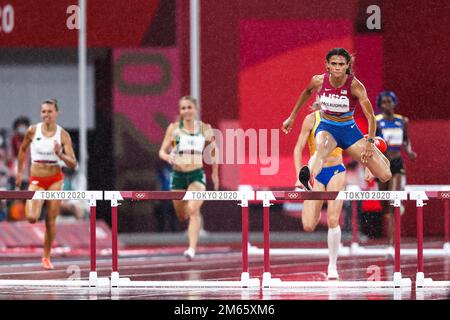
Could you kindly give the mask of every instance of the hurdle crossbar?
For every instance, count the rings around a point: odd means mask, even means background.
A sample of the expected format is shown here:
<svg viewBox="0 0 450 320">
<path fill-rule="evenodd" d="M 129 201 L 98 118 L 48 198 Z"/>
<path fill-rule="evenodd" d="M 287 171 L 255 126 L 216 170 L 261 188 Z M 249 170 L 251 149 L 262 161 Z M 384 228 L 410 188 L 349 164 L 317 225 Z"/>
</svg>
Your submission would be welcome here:
<svg viewBox="0 0 450 320">
<path fill-rule="evenodd" d="M 254 191 L 188 191 L 182 192 L 172 191 L 168 192 L 160 191 L 105 191 L 105 200 L 111 200 L 112 228 L 113 235 L 112 240 L 112 261 L 111 288 L 125 288 L 136 287 L 159 288 L 235 288 L 260 289 L 260 279 L 250 277 L 248 266 L 248 200 L 254 200 Z M 237 201 L 242 208 L 242 266 L 241 281 L 235 281 L 209 280 L 199 281 L 135 281 L 128 278 L 123 278 L 119 277 L 118 262 L 117 233 L 117 223 L 118 207 L 120 201 L 127 200 L 192 200 L 215 201 Z"/>
</svg>

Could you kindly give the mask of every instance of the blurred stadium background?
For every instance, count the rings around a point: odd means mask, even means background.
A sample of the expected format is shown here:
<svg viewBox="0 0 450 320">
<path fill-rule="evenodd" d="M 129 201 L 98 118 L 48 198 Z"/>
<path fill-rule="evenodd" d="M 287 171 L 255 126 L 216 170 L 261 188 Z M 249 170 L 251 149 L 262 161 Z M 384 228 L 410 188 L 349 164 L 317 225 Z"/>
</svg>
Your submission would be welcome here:
<svg viewBox="0 0 450 320">
<path fill-rule="evenodd" d="M 377 94 L 384 89 L 394 90 L 399 98 L 398 112 L 409 117 L 411 140 L 419 158 L 414 162 L 406 161 L 408 184 L 444 185 L 450 182 L 448 143 L 450 112 L 450 65 L 447 60 L 450 44 L 444 37 L 450 28 L 448 17 L 450 6 L 446 0 L 416 2 L 351 0 L 347 1 L 214 0 L 200 2 L 200 95 L 202 120 L 221 130 L 232 128 L 278 129 L 312 75 L 324 72 L 324 56 L 331 47 L 344 47 L 356 55 L 355 75 L 365 84 L 374 108 Z M 95 1 L 87 0 L 87 65 L 84 85 L 86 90 L 86 116 L 84 122 L 87 132 L 86 183 L 89 190 L 159 190 L 158 171 L 161 167 L 158 152 L 166 127 L 178 114 L 178 97 L 192 92 L 189 0 L 161 0 Z M 2 174 L 2 188 L 7 189 L 12 162 L 7 156 L 13 121 L 20 116 L 28 116 L 33 123 L 39 121 L 39 102 L 48 97 L 57 98 L 61 106 L 59 123 L 71 133 L 78 157 L 80 153 L 80 136 L 78 76 L 78 30 L 67 28 L 69 6 L 78 4 L 73 0 L 0 0 L 0 70 Z M 260 176 L 259 171 L 263 163 L 220 166 L 221 190 L 235 190 L 243 185 L 258 189 L 292 189 L 295 179 L 292 153 L 306 109 L 299 117 L 291 135 L 280 135 L 280 168 L 276 176 Z M 151 233 L 158 231 L 158 201 L 122 204 L 118 227 L 121 234 Z M 208 202 L 203 207 L 205 230 L 209 232 L 240 232 L 240 208 Z M 274 211 L 272 230 L 297 232 L 301 228 L 297 213 L 279 205 Z M 442 236 L 442 204 L 429 201 L 425 222 L 425 235 Z M 415 236 L 415 204 L 407 204 L 402 227 L 404 236 Z M 381 8 L 381 30 L 369 30 L 366 25 L 367 7 L 375 4 Z M 262 231 L 262 208 L 253 208 L 251 231 Z M 99 204 L 98 217 L 110 223 L 108 204 Z M 10 204 L 4 202 L 4 220 L 11 221 Z M 360 109 L 356 119 L 363 131 L 367 128 Z"/>
</svg>

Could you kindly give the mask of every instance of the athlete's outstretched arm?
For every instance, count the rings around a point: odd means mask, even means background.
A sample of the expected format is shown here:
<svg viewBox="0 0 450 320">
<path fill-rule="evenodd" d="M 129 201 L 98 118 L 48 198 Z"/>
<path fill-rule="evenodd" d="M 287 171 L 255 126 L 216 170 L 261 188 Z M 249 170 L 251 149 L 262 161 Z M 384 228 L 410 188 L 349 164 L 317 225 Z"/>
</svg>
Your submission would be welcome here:
<svg viewBox="0 0 450 320">
<path fill-rule="evenodd" d="M 323 75 L 316 75 L 312 77 L 312 78 L 308 86 L 303 90 L 298 99 L 290 115 L 283 123 L 281 128 L 283 132 L 287 134 L 291 131 L 292 127 L 297 115 L 301 108 L 307 101 L 316 90 L 322 85 L 323 81 Z"/>
</svg>

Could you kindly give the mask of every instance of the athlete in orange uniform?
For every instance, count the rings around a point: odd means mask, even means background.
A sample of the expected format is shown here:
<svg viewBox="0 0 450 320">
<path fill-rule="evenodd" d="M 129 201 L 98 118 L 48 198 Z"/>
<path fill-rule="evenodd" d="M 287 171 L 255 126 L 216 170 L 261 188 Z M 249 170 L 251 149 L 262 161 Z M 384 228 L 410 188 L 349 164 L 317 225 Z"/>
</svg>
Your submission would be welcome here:
<svg viewBox="0 0 450 320">
<path fill-rule="evenodd" d="M 340 191 L 344 189 L 345 185 L 345 166 L 343 165 L 342 148 L 335 148 L 324 160 L 322 169 L 318 175 L 314 177 L 313 191 Z M 328 230 L 328 237 L 327 239 L 329 251 L 328 279 L 338 279 L 339 277 L 337 270 L 337 260 L 339 248 L 341 241 L 341 231 L 339 223 L 339 219 L 343 204 L 343 200 L 328 200 L 327 216 Z M 308 144 L 310 155 L 314 154 L 316 147 L 314 136 L 316 130 L 321 120 L 320 111 L 314 111 L 306 116 L 303 122 L 301 131 L 296 145 L 294 151 L 294 160 L 297 173 L 297 178 L 301 169 L 302 159 L 302 152 L 307 142 Z M 303 229 L 307 232 L 313 232 L 319 222 L 321 210 L 324 200 L 305 200 L 302 213 L 302 219 Z M 295 186 L 299 187 L 303 187 L 298 179 Z"/>
</svg>

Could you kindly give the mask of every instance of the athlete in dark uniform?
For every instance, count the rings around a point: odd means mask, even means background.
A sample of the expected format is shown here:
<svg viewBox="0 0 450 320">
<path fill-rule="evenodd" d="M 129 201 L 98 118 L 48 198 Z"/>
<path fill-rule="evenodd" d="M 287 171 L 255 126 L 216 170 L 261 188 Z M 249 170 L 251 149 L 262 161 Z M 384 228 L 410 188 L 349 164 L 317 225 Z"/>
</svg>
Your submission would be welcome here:
<svg viewBox="0 0 450 320">
<path fill-rule="evenodd" d="M 410 140 L 408 134 L 408 118 L 393 112 L 398 102 L 397 96 L 391 91 L 382 91 L 377 98 L 377 105 L 382 113 L 376 116 L 377 128 L 377 136 L 381 137 L 386 141 L 387 147 L 386 156 L 390 161 L 390 167 L 393 177 L 389 182 L 378 182 L 380 190 L 388 190 L 392 191 L 399 190 L 404 190 L 406 182 L 406 172 L 401 151 L 404 148 L 409 159 L 415 160 L 417 155 L 412 149 Z M 391 241 L 393 240 L 393 210 L 389 204 L 383 203 L 383 211 L 385 215 L 386 225 L 390 229 L 385 233 L 389 234 Z"/>
</svg>

